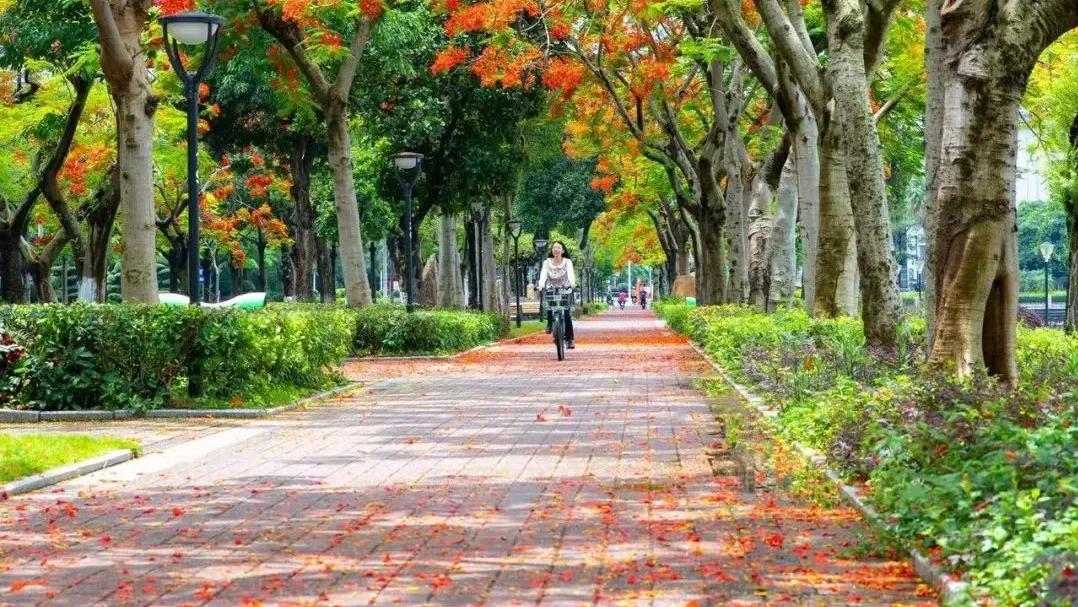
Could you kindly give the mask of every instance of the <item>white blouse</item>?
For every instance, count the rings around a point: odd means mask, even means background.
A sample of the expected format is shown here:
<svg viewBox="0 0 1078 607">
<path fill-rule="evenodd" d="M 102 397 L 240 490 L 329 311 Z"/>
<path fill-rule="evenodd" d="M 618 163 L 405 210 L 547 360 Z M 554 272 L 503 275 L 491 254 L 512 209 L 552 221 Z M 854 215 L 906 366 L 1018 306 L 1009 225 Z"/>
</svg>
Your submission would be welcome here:
<svg viewBox="0 0 1078 607">
<path fill-rule="evenodd" d="M 576 284 L 576 279 L 572 261 L 568 258 L 563 258 L 561 265 L 555 265 L 553 258 L 547 258 L 542 265 L 541 271 L 537 286 L 538 289 L 542 290 L 548 287 L 553 288 L 575 288 Z"/>
</svg>

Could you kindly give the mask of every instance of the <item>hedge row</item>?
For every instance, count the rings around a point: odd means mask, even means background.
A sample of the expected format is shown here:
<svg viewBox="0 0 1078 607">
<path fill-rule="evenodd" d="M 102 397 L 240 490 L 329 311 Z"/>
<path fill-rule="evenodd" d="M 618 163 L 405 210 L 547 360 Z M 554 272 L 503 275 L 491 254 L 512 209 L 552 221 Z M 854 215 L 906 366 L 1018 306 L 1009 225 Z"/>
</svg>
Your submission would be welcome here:
<svg viewBox="0 0 1078 607">
<path fill-rule="evenodd" d="M 401 306 L 378 305 L 358 312 L 353 352 L 360 355 L 379 355 L 438 354 L 468 349 L 494 340 L 507 332 L 508 326 L 501 316 L 493 313 L 481 313 L 452 310 L 417 310 L 410 314 Z"/>
<path fill-rule="evenodd" d="M 441 352 L 468 348 L 497 338 L 502 325 L 495 315 L 452 311 L 428 311 L 407 315 L 402 308 L 383 306 L 356 311 L 341 307 L 314 305 L 274 306 L 259 312 L 156 306 L 81 305 L 0 306 L 0 406 L 50 410 L 71 410 L 131 408 L 139 410 L 166 407 L 183 398 L 192 370 L 197 370 L 208 398 L 229 399 L 259 393 L 271 387 L 320 388 L 336 379 L 335 367 L 349 354 Z"/>
<path fill-rule="evenodd" d="M 854 319 L 813 319 L 800 310 L 768 314 L 733 306 L 695 308 L 661 303 L 657 308 L 672 328 L 694 339 L 739 380 L 780 409 L 778 429 L 791 438 L 819 449 L 848 479 L 863 482 L 874 505 L 891 520 L 894 532 L 906 542 L 938 556 L 945 565 L 971 582 L 978 601 L 1004 605 L 1061 605 L 1076 591 L 1074 555 L 1078 553 L 1078 340 L 1058 331 L 1018 329 L 1019 387 L 1011 392 L 983 374 L 964 379 L 923 362 L 924 321 L 912 318 L 902 327 L 899 352 L 875 353 L 866 350 L 861 323 Z"/>
</svg>

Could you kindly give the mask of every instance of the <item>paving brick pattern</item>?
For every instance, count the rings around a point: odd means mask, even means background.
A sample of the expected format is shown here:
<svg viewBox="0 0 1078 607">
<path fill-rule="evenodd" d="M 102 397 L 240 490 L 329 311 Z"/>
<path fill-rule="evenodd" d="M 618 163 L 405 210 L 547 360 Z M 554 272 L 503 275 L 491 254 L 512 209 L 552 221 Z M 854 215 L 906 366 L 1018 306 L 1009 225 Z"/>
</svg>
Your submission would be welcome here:
<svg viewBox="0 0 1078 607">
<path fill-rule="evenodd" d="M 0 502 L 0 605 L 655 605 L 927 605 L 936 603 L 905 564 L 849 556 L 860 523 L 850 510 L 820 510 L 773 491 L 742 492 L 737 478 L 714 475 L 706 458 L 707 433 L 712 423 L 706 402 L 690 383 L 707 370 L 690 348 L 645 311 L 616 311 L 578 323 L 578 348 L 559 364 L 545 335 L 443 361 L 356 362 L 345 369 L 352 378 L 383 379 L 362 392 L 307 412 L 193 432 L 186 441 L 164 444 L 145 458 L 43 491 Z"/>
</svg>

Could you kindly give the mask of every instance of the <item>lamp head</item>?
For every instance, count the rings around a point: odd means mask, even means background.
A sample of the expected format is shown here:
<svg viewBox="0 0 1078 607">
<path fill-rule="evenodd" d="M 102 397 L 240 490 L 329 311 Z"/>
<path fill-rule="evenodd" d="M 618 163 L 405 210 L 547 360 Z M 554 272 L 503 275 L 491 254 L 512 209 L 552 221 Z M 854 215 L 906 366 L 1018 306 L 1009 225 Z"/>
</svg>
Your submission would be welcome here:
<svg viewBox="0 0 1078 607">
<path fill-rule="evenodd" d="M 395 154 L 392 158 L 393 164 L 397 170 L 412 170 L 421 166 L 423 154 L 412 152 L 402 152 Z"/>
<path fill-rule="evenodd" d="M 533 240 L 534 247 L 537 253 L 540 253 L 546 249 L 547 240 L 542 238 L 537 238 Z"/>
<path fill-rule="evenodd" d="M 522 233 L 522 221 L 514 219 L 507 222 L 508 229 L 511 236 L 515 239 L 520 237 Z"/>
<path fill-rule="evenodd" d="M 166 52 L 175 71 L 189 84 L 201 81 L 212 68 L 216 55 L 220 31 L 225 22 L 222 17 L 198 11 L 191 11 L 162 17 L 160 21 L 162 25 Z M 183 64 L 178 45 L 193 46 L 206 45 L 207 49 L 201 65 L 197 71 L 191 73 Z"/>
<path fill-rule="evenodd" d="M 1040 245 L 1040 251 L 1045 262 L 1051 261 L 1050 260 L 1054 251 L 1054 244 L 1050 242 L 1045 242 Z"/>
<path fill-rule="evenodd" d="M 162 17 L 161 21 L 166 36 L 171 35 L 178 43 L 186 45 L 196 45 L 205 44 L 218 34 L 219 27 L 224 24 L 224 19 L 218 16 L 196 11 Z"/>
</svg>

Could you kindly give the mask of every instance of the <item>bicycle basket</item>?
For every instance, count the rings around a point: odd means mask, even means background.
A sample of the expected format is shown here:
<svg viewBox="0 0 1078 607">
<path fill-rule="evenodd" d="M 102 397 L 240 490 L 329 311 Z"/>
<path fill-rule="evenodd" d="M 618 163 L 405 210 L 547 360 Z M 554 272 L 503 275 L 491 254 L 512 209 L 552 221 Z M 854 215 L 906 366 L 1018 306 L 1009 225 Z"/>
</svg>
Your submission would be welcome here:
<svg viewBox="0 0 1078 607">
<path fill-rule="evenodd" d="M 572 304 L 572 290 L 568 289 L 559 289 L 546 292 L 545 296 L 545 301 L 548 309 L 552 311 L 564 310 L 570 308 Z"/>
</svg>

